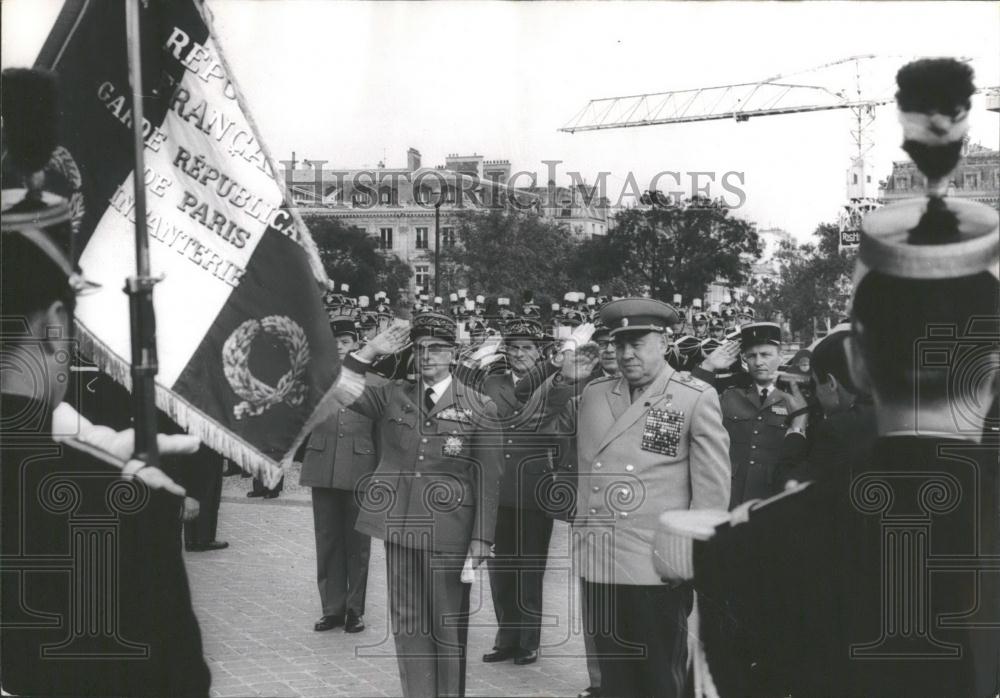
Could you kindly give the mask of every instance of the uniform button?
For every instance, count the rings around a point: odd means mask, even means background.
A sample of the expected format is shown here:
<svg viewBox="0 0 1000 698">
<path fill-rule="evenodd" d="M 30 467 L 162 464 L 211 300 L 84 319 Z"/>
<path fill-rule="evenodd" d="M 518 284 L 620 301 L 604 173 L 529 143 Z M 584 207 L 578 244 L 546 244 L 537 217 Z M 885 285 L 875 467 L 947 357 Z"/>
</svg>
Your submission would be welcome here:
<svg viewBox="0 0 1000 698">
<path fill-rule="evenodd" d="M 593 493 L 594 491 L 595 493 L 600 491 L 600 487 L 598 486 L 593 486 L 592 489 Z"/>
<path fill-rule="evenodd" d="M 620 514 L 621 518 L 628 518 L 628 512 L 621 512 Z"/>
<path fill-rule="evenodd" d="M 512 439 L 508 439 L 507 442 L 507 444 L 511 444 L 513 443 Z"/>
<path fill-rule="evenodd" d="M 751 445 L 751 449 L 755 449 L 758 447 L 755 445 Z"/>
<path fill-rule="evenodd" d="M 340 411 L 342 414 L 346 412 L 346 408 L 341 408 Z"/>
<path fill-rule="evenodd" d="M 629 492 L 627 488 L 623 487 L 619 489 L 619 494 L 623 496 L 625 496 L 629 494 Z"/>
<path fill-rule="evenodd" d="M 603 466 L 602 465 L 600 462 L 596 462 L 594 466 L 596 470 L 597 469 L 599 469 Z"/>
<path fill-rule="evenodd" d="M 505 454 L 505 458 L 508 459 L 510 459 L 511 455 L 509 454 Z"/>
<path fill-rule="evenodd" d="M 759 433 L 759 431 L 755 430 L 753 432 L 754 435 L 758 435 Z"/>
<path fill-rule="evenodd" d="M 760 416 L 758 416 L 757 419 L 757 421 L 762 421 L 762 417 Z"/>
<path fill-rule="evenodd" d="M 627 464 L 625 468 L 626 472 L 630 472 L 634 471 L 634 466 L 631 464 Z"/>
<path fill-rule="evenodd" d="M 754 460 L 750 460 L 749 463 L 751 465 L 755 464 L 755 461 Z"/>
<path fill-rule="evenodd" d="M 414 477 L 418 479 L 422 477 L 420 472 L 416 472 Z"/>
<path fill-rule="evenodd" d="M 452 434 L 456 434 L 458 433 L 457 430 L 452 430 L 451 432 Z"/>
<path fill-rule="evenodd" d="M 460 503 L 462 501 L 462 497 L 458 497 L 456 501 Z"/>
<path fill-rule="evenodd" d="M 427 443 L 428 441 L 429 440 L 425 437 L 421 439 L 422 444 L 423 443 Z"/>
<path fill-rule="evenodd" d="M 339 433 L 338 437 L 343 438 L 345 436 L 344 433 Z"/>
<path fill-rule="evenodd" d="M 418 458 L 419 461 L 423 461 L 424 460 L 424 456 L 423 455 L 419 455 Z"/>
<path fill-rule="evenodd" d="M 588 512 L 592 515 L 596 515 L 597 513 L 597 509 L 595 508 L 591 508 Z"/>
<path fill-rule="evenodd" d="M 432 423 L 430 421 L 426 421 L 424 425 L 430 427 Z"/>
</svg>

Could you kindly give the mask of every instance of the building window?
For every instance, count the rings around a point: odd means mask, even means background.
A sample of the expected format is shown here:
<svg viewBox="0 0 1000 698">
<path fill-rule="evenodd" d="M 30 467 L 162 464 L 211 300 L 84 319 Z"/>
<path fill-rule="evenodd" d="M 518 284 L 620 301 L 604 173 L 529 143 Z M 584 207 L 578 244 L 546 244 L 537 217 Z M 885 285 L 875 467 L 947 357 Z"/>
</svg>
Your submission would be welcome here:
<svg viewBox="0 0 1000 698">
<path fill-rule="evenodd" d="M 389 250 L 393 249 L 393 229 L 390 227 L 380 228 L 380 249 L 385 250 Z"/>
<path fill-rule="evenodd" d="M 352 204 L 355 206 L 367 206 L 370 202 L 370 198 L 368 194 L 363 192 L 357 192 L 352 195 Z"/>
<path fill-rule="evenodd" d="M 895 179 L 895 189 L 903 191 L 908 190 L 910 185 L 909 178 L 905 176 L 897 176 Z"/>
<path fill-rule="evenodd" d="M 427 249 L 428 245 L 428 227 L 416 227 L 415 232 L 415 245 L 416 249 Z"/>
<path fill-rule="evenodd" d="M 395 204 L 397 198 L 394 190 L 390 189 L 382 189 L 380 192 L 379 199 L 380 203 L 384 205 L 390 205 Z"/>
<path fill-rule="evenodd" d="M 858 184 L 858 175 L 857 173 L 853 173 L 853 184 L 856 185 Z"/>
<path fill-rule="evenodd" d="M 964 173 L 964 189 L 978 189 L 978 173 Z"/>
<path fill-rule="evenodd" d="M 428 288 L 430 281 L 429 265 L 423 264 L 418 264 L 414 266 L 415 272 L 415 284 L 417 288 L 425 289 Z"/>
<path fill-rule="evenodd" d="M 441 243 L 443 248 L 450 248 L 455 246 L 455 232 L 453 227 L 447 226 L 441 228 Z"/>
</svg>

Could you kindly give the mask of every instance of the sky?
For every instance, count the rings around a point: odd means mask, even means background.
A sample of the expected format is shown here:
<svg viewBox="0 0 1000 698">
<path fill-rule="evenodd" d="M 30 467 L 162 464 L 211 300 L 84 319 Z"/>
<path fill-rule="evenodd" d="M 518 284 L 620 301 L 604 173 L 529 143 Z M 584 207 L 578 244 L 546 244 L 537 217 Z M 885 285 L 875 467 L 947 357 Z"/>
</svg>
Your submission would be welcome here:
<svg viewBox="0 0 1000 698">
<path fill-rule="evenodd" d="M 971 57 L 979 87 L 1000 85 L 1000 4 L 988 2 L 783 3 L 451 2 L 334 2 L 327 0 L 208 0 L 223 48 L 266 142 L 278 159 L 328 160 L 327 167 L 404 166 L 408 147 L 420 149 L 424 165 L 442 165 L 447 154 L 482 154 L 488 159 L 510 159 L 515 170 L 535 171 L 541 184 L 548 180 L 546 160 L 558 160 L 556 181 L 567 184 L 569 170 L 592 182 L 606 170 L 609 196 L 615 202 L 631 173 L 643 189 L 660 170 L 681 172 L 682 190 L 691 189 L 691 171 L 717 173 L 712 195 L 727 194 L 718 185 L 726 172 L 741 173 L 745 202 L 736 213 L 764 227 L 782 227 L 804 241 L 819 223 L 832 222 L 845 199 L 846 172 L 852 152 L 849 112 L 842 110 L 755 118 L 741 124 L 729 120 L 571 134 L 557 132 L 592 98 L 749 82 L 800 71 L 854 55 L 879 54 L 891 71 L 866 78 L 890 88 L 892 71 L 913 57 L 946 55 Z M 3 66 L 31 64 L 61 4 L 58 0 L 1 0 Z M 886 179 L 894 159 L 905 159 L 894 106 L 879 107 L 874 128 L 873 180 Z M 992 148 L 1000 147 L 1000 115 L 983 110 L 977 97 L 973 103 L 971 139 Z"/>
</svg>

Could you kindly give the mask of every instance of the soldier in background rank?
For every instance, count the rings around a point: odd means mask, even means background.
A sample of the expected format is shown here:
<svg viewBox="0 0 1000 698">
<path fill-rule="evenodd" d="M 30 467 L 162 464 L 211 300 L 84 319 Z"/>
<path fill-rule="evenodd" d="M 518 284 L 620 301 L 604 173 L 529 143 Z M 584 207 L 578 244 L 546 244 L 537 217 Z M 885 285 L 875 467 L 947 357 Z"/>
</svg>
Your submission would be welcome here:
<svg viewBox="0 0 1000 698">
<path fill-rule="evenodd" d="M 690 588 L 665 585 L 653 566 L 651 548 L 659 517 L 665 510 L 725 507 L 729 499 L 728 437 L 722 422 L 717 393 L 709 384 L 673 370 L 666 361 L 666 330 L 677 318 L 671 306 L 651 299 L 633 298 L 610 302 L 599 313 L 614 337 L 621 376 L 594 380 L 561 411 L 555 428 L 561 433 L 576 433 L 579 481 L 576 517 L 573 522 L 573 561 L 585 582 L 584 622 L 586 631 L 593 635 L 599 656 L 603 696 L 684 696 L 687 666 L 687 617 L 693 603 Z"/>
<path fill-rule="evenodd" d="M 752 381 L 751 386 L 746 388 L 730 388 L 723 393 L 721 403 L 725 426 L 729 434 L 732 481 L 730 509 L 749 499 L 766 498 L 782 490 L 777 469 L 782 457 L 782 445 L 795 415 L 804 405 L 787 393 L 777 388 L 775 384 L 781 359 L 780 352 L 780 326 L 775 323 L 763 322 L 745 325 L 741 331 L 742 354 Z"/>
<path fill-rule="evenodd" d="M 347 633 L 364 631 L 363 619 L 370 554 L 370 537 L 354 530 L 359 511 L 359 484 L 377 465 L 373 423 L 371 419 L 342 407 L 312 432 L 306 446 L 300 480 L 300 485 L 311 487 L 317 562 L 317 578 L 323 615 L 314 625 L 314 631 L 325 631 L 344 624 Z M 359 329 L 353 319 L 343 317 L 331 323 L 340 360 L 359 347 Z M 366 375 L 366 384 L 376 387 L 386 383 L 385 379 L 370 373 Z"/>
</svg>

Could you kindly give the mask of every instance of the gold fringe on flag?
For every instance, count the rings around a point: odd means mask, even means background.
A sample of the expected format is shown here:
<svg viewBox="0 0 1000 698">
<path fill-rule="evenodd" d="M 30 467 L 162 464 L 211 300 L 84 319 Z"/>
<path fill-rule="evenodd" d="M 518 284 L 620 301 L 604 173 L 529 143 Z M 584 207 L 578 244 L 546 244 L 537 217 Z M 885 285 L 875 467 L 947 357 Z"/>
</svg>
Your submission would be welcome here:
<svg viewBox="0 0 1000 698">
<path fill-rule="evenodd" d="M 275 487 L 284 474 L 280 464 L 231 432 L 227 431 L 203 412 L 175 393 L 157 383 L 155 396 L 157 407 L 189 433 L 195 435 L 206 445 L 214 451 L 238 464 L 241 469 L 259 479 L 269 488 Z M 129 362 L 112 351 L 82 324 L 77 321 L 77 326 L 81 352 L 102 371 L 131 392 L 131 368 Z"/>
</svg>

